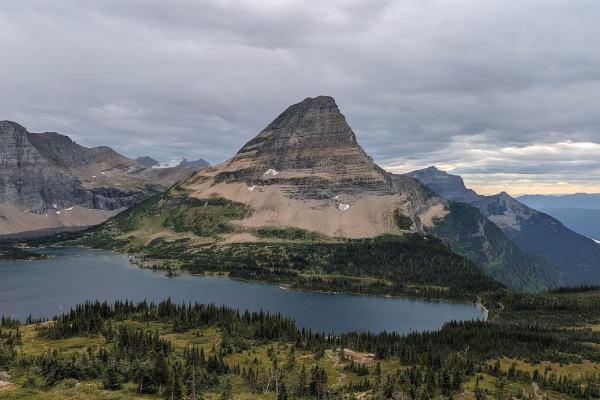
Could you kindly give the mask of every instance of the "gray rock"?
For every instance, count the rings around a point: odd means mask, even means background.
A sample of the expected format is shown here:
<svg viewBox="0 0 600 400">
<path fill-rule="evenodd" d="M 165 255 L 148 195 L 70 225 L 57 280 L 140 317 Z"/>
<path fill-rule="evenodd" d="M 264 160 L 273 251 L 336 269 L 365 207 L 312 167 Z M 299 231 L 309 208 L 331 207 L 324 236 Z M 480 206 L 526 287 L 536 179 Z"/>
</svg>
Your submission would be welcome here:
<svg viewBox="0 0 600 400">
<path fill-rule="evenodd" d="M 288 108 L 258 135 L 247 143 L 236 155 L 232 161 L 230 170 L 216 176 L 215 181 L 242 181 L 250 185 L 269 185 L 275 182 L 282 187 L 282 191 L 292 198 L 317 199 L 333 198 L 337 193 L 343 192 L 349 195 L 358 195 L 365 191 L 382 194 L 391 194 L 395 192 L 391 176 L 373 162 L 357 142 L 355 135 L 337 106 L 333 98 L 326 96 L 321 96 L 314 98 L 309 98 Z M 270 170 L 288 172 L 289 178 L 264 173 Z"/>
</svg>

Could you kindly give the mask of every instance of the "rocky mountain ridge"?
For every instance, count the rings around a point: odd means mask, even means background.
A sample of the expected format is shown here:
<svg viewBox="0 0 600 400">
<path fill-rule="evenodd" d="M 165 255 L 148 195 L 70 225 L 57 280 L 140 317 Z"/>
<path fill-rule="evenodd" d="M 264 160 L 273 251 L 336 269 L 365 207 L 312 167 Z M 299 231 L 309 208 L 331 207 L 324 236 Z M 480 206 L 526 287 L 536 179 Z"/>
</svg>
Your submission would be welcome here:
<svg viewBox="0 0 600 400">
<path fill-rule="evenodd" d="M 447 199 L 472 205 L 480 209 L 487 218 L 503 230 L 505 234 L 524 250 L 538 255 L 544 258 L 560 275 L 565 284 L 577 285 L 581 284 L 600 283 L 600 247 L 590 239 L 574 232 L 567 228 L 556 218 L 528 207 L 504 192 L 491 196 L 480 195 L 465 186 L 464 182 L 460 176 L 449 174 L 434 167 L 430 167 L 425 169 L 409 173 L 408 176 L 418 179 L 438 194 Z"/>
<path fill-rule="evenodd" d="M 32 133 L 17 123 L 10 121 L 0 121 L 0 234 L 65 226 L 93 225 L 102 222 L 120 210 L 133 205 L 180 180 L 190 176 L 197 168 L 193 167 L 186 171 L 168 172 L 151 170 L 107 147 L 85 148 L 72 141 L 69 137 L 54 132 Z"/>
</svg>

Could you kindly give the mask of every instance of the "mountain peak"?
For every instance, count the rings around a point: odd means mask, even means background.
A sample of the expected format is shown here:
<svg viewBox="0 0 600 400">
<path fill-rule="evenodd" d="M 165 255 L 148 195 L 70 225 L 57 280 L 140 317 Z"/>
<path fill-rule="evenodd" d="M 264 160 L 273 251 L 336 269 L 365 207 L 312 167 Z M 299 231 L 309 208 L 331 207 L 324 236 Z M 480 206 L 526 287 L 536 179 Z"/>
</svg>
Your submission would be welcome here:
<svg viewBox="0 0 600 400">
<path fill-rule="evenodd" d="M 24 127 L 16 122 L 8 120 L 3 120 L 1 121 L 0 122 L 0 133 L 1 133 L 9 129 L 9 128 L 21 130 L 26 130 Z"/>
<path fill-rule="evenodd" d="M 257 136 L 246 144 L 237 154 L 251 153 L 267 149 L 278 150 L 287 146 L 300 147 L 316 147 L 324 145 L 330 146 L 331 144 L 345 142 L 350 144 L 357 145 L 356 137 L 337 105 L 332 97 L 326 96 L 321 96 L 314 98 L 307 98 L 300 102 L 289 107 L 283 112 Z"/>
<path fill-rule="evenodd" d="M 248 142 L 227 164 L 215 178 L 218 181 L 244 181 L 250 186 L 262 179 L 277 180 L 290 186 L 295 196 L 301 191 L 300 197 L 316 198 L 329 197 L 338 190 L 356 193 L 362 192 L 366 187 L 381 193 L 390 191 L 391 178 L 368 156 L 357 142 L 355 135 L 332 97 L 320 96 L 315 98 L 307 98 L 300 102 L 289 107 L 253 139 Z M 270 169 L 277 173 L 265 175 Z M 302 181 L 302 189 L 297 188 Z"/>
<path fill-rule="evenodd" d="M 449 199 L 469 203 L 477 200 L 477 194 L 466 187 L 462 178 L 457 175 L 453 175 L 441 170 L 434 166 L 432 166 L 424 169 L 411 172 L 406 175 L 419 180 L 435 192 Z"/>
<path fill-rule="evenodd" d="M 151 167 L 159 165 L 160 163 L 156 160 L 147 155 L 145 156 L 141 156 L 135 159 L 135 161 L 142 165 L 146 167 Z"/>
</svg>

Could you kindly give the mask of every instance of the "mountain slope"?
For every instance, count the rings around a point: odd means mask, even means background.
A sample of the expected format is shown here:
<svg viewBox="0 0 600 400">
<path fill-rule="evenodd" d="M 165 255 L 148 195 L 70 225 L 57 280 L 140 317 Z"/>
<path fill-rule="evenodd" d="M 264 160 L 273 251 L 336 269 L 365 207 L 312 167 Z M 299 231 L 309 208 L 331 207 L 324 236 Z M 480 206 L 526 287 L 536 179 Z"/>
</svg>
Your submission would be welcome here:
<svg viewBox="0 0 600 400">
<path fill-rule="evenodd" d="M 31 133 L 19 124 L 9 121 L 0 121 L 0 234 L 65 226 L 83 226 L 101 223 L 118 211 L 137 203 L 180 180 L 190 176 L 198 168 L 192 167 L 186 173 L 165 173 L 149 169 L 107 147 L 86 148 L 75 143 L 69 137 L 52 132 L 40 133 Z"/>
<path fill-rule="evenodd" d="M 193 244 L 256 242 L 272 240 L 331 241 L 372 238 L 382 235 L 416 232 L 437 234 L 493 276 L 503 279 L 514 288 L 538 290 L 557 285 L 558 281 L 552 270 L 543 260 L 528 256 L 498 230 L 475 208 L 457 211 L 451 203 L 438 196 L 415 179 L 388 173 L 374 163 L 357 142 L 355 135 L 331 97 L 322 96 L 307 99 L 288 108 L 258 135 L 241 148 L 234 157 L 216 166 L 202 169 L 164 194 L 132 209 L 106 224 L 104 232 L 127 242 L 132 247 L 145 245 L 159 238 L 167 240 L 192 240 Z M 458 229 L 454 221 L 456 212 L 469 221 Z"/>
<path fill-rule="evenodd" d="M 545 208 L 540 210 L 540 211 L 552 216 L 562 222 L 568 228 L 580 234 L 593 239 L 600 240 L 600 213 L 600 209 L 570 208 Z"/>
<path fill-rule="evenodd" d="M 477 207 L 508 236 L 524 250 L 538 255 L 547 260 L 560 275 L 563 282 L 568 285 L 591 284 L 600 283 L 600 247 L 590 239 L 573 232 L 556 219 L 548 215 L 530 208 L 514 199 L 504 192 L 494 196 L 482 196 L 465 187 L 463 180 L 459 176 L 448 174 L 433 167 L 406 174 L 418 179 L 444 198 L 469 204 Z"/>
<path fill-rule="evenodd" d="M 578 194 L 558 196 L 528 195 L 517 197 L 517 200 L 530 207 L 552 216 L 560 221 L 570 229 L 582 235 L 595 239 L 600 238 L 600 194 L 594 194 L 578 193 Z"/>
</svg>

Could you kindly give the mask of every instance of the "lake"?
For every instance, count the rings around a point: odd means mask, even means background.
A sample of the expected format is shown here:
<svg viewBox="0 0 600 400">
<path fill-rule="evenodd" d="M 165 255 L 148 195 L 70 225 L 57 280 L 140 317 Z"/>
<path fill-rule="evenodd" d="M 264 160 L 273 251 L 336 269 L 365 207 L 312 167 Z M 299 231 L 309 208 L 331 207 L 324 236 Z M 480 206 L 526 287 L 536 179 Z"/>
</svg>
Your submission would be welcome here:
<svg viewBox="0 0 600 400">
<path fill-rule="evenodd" d="M 281 313 L 296 320 L 297 326 L 321 332 L 373 331 L 378 332 L 384 330 L 405 333 L 412 331 L 437 330 L 447 321 L 454 320 L 484 319 L 483 308 L 475 305 L 349 295 L 299 292 L 282 289 L 277 286 L 237 281 L 228 278 L 200 277 L 185 275 L 175 278 L 166 278 L 164 271 L 143 270 L 130 265 L 127 255 L 106 251 L 97 251 L 79 248 L 52 248 L 39 251 L 55 257 L 33 262 L 0 261 L 0 315 L 12 316 L 24 320 L 30 313 L 34 318 L 58 315 L 61 307 L 66 313 L 76 304 L 88 300 L 113 301 L 127 299 L 137 301 L 146 300 L 158 302 L 169 297 L 176 302 L 192 302 L 224 304 L 242 310 L 257 311 L 261 309 Z"/>
</svg>

